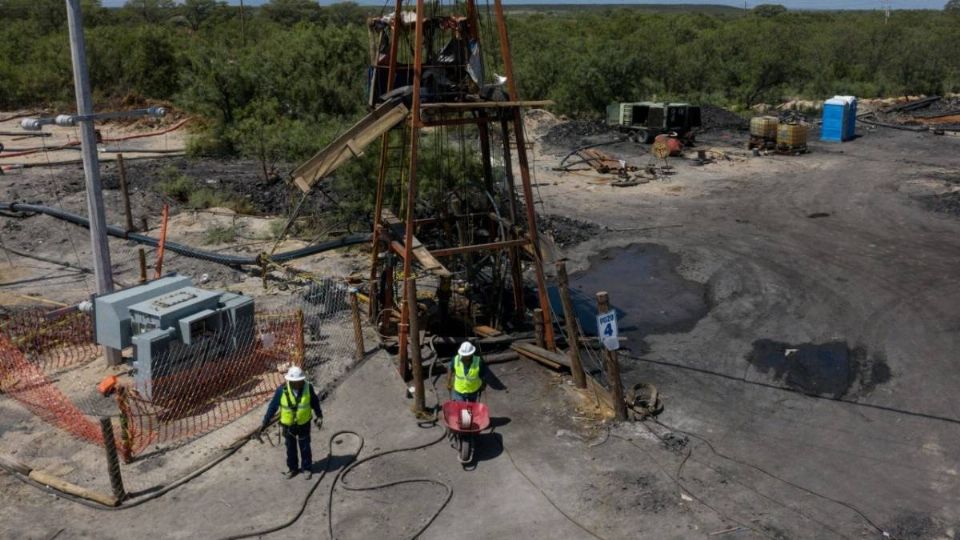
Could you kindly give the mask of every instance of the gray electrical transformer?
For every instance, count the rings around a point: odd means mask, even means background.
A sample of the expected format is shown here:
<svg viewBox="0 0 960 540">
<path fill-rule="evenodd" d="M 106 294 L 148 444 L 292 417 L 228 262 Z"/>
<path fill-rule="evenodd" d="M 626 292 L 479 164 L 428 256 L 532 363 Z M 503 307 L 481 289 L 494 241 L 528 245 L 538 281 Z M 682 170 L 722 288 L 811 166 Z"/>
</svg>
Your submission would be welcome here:
<svg viewBox="0 0 960 540">
<path fill-rule="evenodd" d="M 246 346 L 252 346 L 254 331 L 254 302 L 252 298 L 238 294 L 195 288 L 188 277 L 173 275 L 134 287 L 96 298 L 94 304 L 97 343 L 109 347 L 121 349 L 132 345 L 134 349 L 134 380 L 136 390 L 146 399 L 155 400 L 159 397 L 154 384 L 155 379 L 222 358 Z"/>
</svg>

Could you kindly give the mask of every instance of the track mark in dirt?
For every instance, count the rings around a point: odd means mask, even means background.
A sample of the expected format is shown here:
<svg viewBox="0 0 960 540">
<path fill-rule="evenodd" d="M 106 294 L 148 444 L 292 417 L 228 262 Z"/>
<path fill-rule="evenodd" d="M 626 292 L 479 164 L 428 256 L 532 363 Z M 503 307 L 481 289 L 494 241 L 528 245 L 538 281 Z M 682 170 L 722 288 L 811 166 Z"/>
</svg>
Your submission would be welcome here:
<svg viewBox="0 0 960 540">
<path fill-rule="evenodd" d="M 828 396 L 836 399 L 868 394 L 879 385 L 887 382 L 893 377 L 884 357 L 879 352 L 869 356 L 867 349 L 861 346 L 850 348 L 846 341 L 834 341 L 821 344 L 791 344 L 762 339 L 754 342 L 752 350 L 745 359 L 762 373 L 771 374 L 774 379 L 782 382 L 788 387 L 807 394 Z"/>
</svg>

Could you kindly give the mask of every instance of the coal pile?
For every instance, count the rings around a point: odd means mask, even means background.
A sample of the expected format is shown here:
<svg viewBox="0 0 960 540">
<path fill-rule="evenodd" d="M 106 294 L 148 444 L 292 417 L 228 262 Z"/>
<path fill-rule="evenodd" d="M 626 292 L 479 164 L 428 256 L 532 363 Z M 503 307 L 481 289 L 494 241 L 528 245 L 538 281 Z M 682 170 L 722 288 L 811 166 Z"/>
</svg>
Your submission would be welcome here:
<svg viewBox="0 0 960 540">
<path fill-rule="evenodd" d="M 612 140 L 621 136 L 617 129 L 607 126 L 604 122 L 597 120 L 574 120 L 560 123 L 550 128 L 542 138 L 542 144 L 557 148 L 574 148 L 608 139 Z"/>
<path fill-rule="evenodd" d="M 942 98 L 923 108 L 917 110 L 912 116 L 920 118 L 929 117 L 934 117 L 949 113 L 952 114 L 960 114 L 960 96 L 953 98 Z"/>
<path fill-rule="evenodd" d="M 749 121 L 737 114 L 728 110 L 722 108 L 704 104 L 701 108 L 701 116 L 702 128 L 706 130 L 713 129 L 726 129 L 745 130 L 749 129 Z"/>
<path fill-rule="evenodd" d="M 545 232 L 550 233 L 553 237 L 555 242 L 558 247 L 568 247 L 595 237 L 605 229 L 597 224 L 557 215 L 552 215 L 538 214 L 537 221 L 539 230 Z"/>
<path fill-rule="evenodd" d="M 280 215 L 286 214 L 296 202 L 297 191 L 281 179 L 288 167 L 284 167 L 269 181 L 264 179 L 261 164 L 255 160 L 233 159 L 204 159 L 176 158 L 164 160 L 129 161 L 126 165 L 132 191 L 156 191 L 158 183 L 168 179 L 173 174 L 181 174 L 192 178 L 198 187 L 205 187 L 221 193 L 228 193 L 239 199 L 246 200 L 258 213 Z M 115 164 L 104 163 L 102 178 L 104 189 L 119 189 L 119 175 Z M 82 189 L 83 176 L 81 171 L 72 178 L 77 184 L 78 189 Z"/>
</svg>

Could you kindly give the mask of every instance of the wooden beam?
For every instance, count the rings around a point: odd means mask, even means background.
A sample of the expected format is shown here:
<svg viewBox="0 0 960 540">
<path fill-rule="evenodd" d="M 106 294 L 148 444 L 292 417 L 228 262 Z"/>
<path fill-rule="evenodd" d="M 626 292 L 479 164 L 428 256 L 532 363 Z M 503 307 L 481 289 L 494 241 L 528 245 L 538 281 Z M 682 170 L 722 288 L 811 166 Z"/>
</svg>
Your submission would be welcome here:
<svg viewBox="0 0 960 540">
<path fill-rule="evenodd" d="M 38 470 L 32 470 L 29 475 L 30 479 L 59 491 L 72 495 L 95 501 L 106 506 L 114 507 L 119 504 L 119 500 L 115 497 L 81 487 L 66 481 L 60 478 Z"/>
<path fill-rule="evenodd" d="M 0 463 L 5 468 L 16 471 L 18 473 L 24 476 L 29 476 L 31 469 L 30 467 L 20 462 L 8 457 L 0 456 Z"/>
<path fill-rule="evenodd" d="M 471 117 L 464 118 L 440 119 L 436 119 L 422 122 L 422 127 L 460 126 L 458 125 L 480 125 L 498 120 L 496 118 L 489 116 L 475 118 Z"/>
<path fill-rule="evenodd" d="M 548 350 L 527 342 L 516 342 L 511 345 L 511 349 L 523 356 L 557 370 L 564 368 L 570 369 L 569 359 L 566 355 Z"/>
<path fill-rule="evenodd" d="M 543 107 L 556 104 L 551 100 L 534 100 L 532 101 L 491 101 L 435 103 L 429 103 L 421 105 L 422 110 L 451 109 L 469 109 L 492 108 L 536 107 Z"/>
<path fill-rule="evenodd" d="M 410 112 L 399 98 L 382 104 L 369 114 L 364 117 L 331 143 L 293 171 L 294 182 L 302 191 L 307 192 L 321 179 L 329 175 L 348 160 L 361 154 L 368 145 L 405 119 Z"/>
<path fill-rule="evenodd" d="M 438 249 L 431 251 L 433 257 L 442 257 L 455 255 L 477 251 L 487 251 L 505 249 L 512 247 L 521 246 L 529 243 L 528 239 L 520 239 L 516 240 L 511 240 L 482 244 L 450 248 Z"/>
<path fill-rule="evenodd" d="M 453 274 L 442 265 L 420 241 L 414 236 L 412 236 L 412 254 L 426 271 L 430 272 L 440 277 L 448 277 Z M 381 212 L 381 220 L 393 238 L 404 237 L 403 230 L 404 225 L 393 213 L 386 209 Z M 390 248 L 402 257 L 406 256 L 403 244 L 398 241 L 394 240 L 390 242 Z"/>
</svg>

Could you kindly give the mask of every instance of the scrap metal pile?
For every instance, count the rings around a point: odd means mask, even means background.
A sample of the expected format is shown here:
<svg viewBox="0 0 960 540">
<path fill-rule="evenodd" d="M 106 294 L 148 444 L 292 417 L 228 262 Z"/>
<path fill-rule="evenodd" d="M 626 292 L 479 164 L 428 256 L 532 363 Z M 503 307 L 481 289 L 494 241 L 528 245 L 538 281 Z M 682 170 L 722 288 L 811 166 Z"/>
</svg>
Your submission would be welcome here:
<svg viewBox="0 0 960 540">
<path fill-rule="evenodd" d="M 960 134 L 960 97 L 950 97 L 932 96 L 887 107 L 874 112 L 864 114 L 860 116 L 859 121 L 869 125 L 921 132 L 930 131 L 936 134 Z"/>
</svg>

